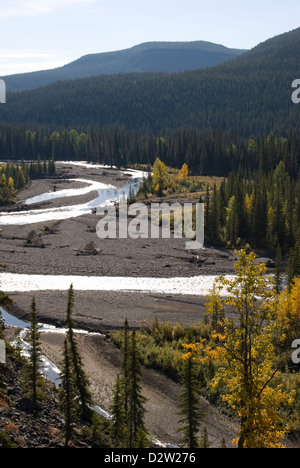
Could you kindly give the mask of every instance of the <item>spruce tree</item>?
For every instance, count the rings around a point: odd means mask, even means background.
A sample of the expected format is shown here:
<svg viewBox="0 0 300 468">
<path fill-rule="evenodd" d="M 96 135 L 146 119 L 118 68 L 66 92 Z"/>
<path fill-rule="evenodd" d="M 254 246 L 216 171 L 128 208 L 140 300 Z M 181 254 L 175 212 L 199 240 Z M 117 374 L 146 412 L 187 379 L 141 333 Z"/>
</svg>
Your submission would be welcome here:
<svg viewBox="0 0 300 468">
<path fill-rule="evenodd" d="M 123 377 L 122 381 L 123 385 L 124 401 L 124 409 L 126 414 L 128 413 L 128 409 L 129 389 L 129 357 L 130 353 L 129 330 L 129 326 L 127 318 L 126 319 L 124 325 L 124 342 L 122 352 L 122 365 Z"/>
<path fill-rule="evenodd" d="M 221 444 L 220 448 L 225 449 L 223 448 L 227 448 L 225 438 L 223 438 L 221 442 Z"/>
<path fill-rule="evenodd" d="M 295 277 L 300 277 L 300 242 L 298 241 L 297 241 L 294 247 L 290 249 L 288 263 L 288 287 L 290 291 Z"/>
<path fill-rule="evenodd" d="M 229 201 L 229 203 L 227 209 L 227 216 L 225 228 L 226 235 L 226 239 L 229 245 L 230 246 L 234 246 L 236 243 L 237 238 L 238 234 L 239 224 L 238 209 L 238 205 L 237 200 L 235 196 L 232 196 Z"/>
<path fill-rule="evenodd" d="M 2 291 L 0 291 L 0 307 L 4 307 L 3 308 L 11 306 L 14 304 L 13 300 L 7 295 Z M 6 265 L 0 265 L 0 267 L 4 267 Z M 1 310 L 0 312 L 1 314 Z M 2 317 L 2 314 L 1 315 Z"/>
<path fill-rule="evenodd" d="M 111 409 L 112 421 L 113 422 L 112 427 L 111 435 L 114 441 L 115 447 L 120 447 L 124 439 L 126 432 L 126 413 L 124 407 L 124 394 L 122 390 L 122 384 L 120 376 L 118 375 L 114 389 L 114 393 L 113 402 L 110 408 Z"/>
<path fill-rule="evenodd" d="M 137 348 L 136 336 L 136 332 L 134 329 L 131 334 L 130 347 L 130 351 L 128 371 L 129 386 L 128 403 L 128 411 L 127 415 L 128 421 L 128 438 L 129 448 L 135 448 L 139 445 L 141 440 L 144 440 L 147 432 L 145 426 L 145 420 L 144 420 L 146 411 L 145 407 L 146 399 L 142 394 L 142 389 L 141 382 L 142 376 L 141 369 L 141 365 Z"/>
<path fill-rule="evenodd" d="M 207 428 L 204 428 L 202 436 L 200 442 L 200 448 L 204 448 L 206 449 L 210 448 L 211 445 L 209 441 Z"/>
<path fill-rule="evenodd" d="M 69 343 L 72 362 L 74 368 L 75 374 L 76 384 L 78 392 L 80 404 L 80 413 L 83 418 L 91 419 L 92 413 L 89 405 L 92 405 L 92 397 L 89 389 L 90 383 L 86 375 L 83 364 L 82 359 L 79 352 L 76 337 L 74 332 L 75 324 L 72 315 L 73 315 L 74 299 L 74 292 L 73 285 L 71 285 L 68 294 L 67 319 L 67 338 Z"/>
<path fill-rule="evenodd" d="M 211 239 L 213 243 L 219 245 L 221 237 L 221 210 L 220 197 L 217 190 L 216 184 L 214 184 L 213 194 L 211 206 Z"/>
<path fill-rule="evenodd" d="M 94 411 L 93 414 L 92 419 L 92 423 L 90 429 L 91 439 L 94 446 L 97 446 L 102 448 L 106 445 L 105 436 L 104 419 Z"/>
<path fill-rule="evenodd" d="M 30 346 L 29 353 L 29 358 L 28 363 L 25 368 L 25 380 L 26 378 L 25 387 L 26 393 L 36 404 L 39 398 L 43 397 L 42 389 L 45 383 L 42 375 L 41 368 L 41 352 L 40 329 L 37 316 L 36 302 L 34 296 L 31 305 L 31 323 L 29 329 L 29 337 L 28 341 Z"/>
<path fill-rule="evenodd" d="M 281 292 L 282 286 L 282 253 L 280 245 L 278 244 L 276 252 L 276 257 L 275 276 L 275 284 L 276 292 L 279 294 Z"/>
<path fill-rule="evenodd" d="M 210 188 L 208 183 L 206 187 L 205 204 L 205 215 L 204 219 L 205 227 L 205 238 L 207 241 L 211 241 L 212 228 L 211 227 L 211 218 L 210 199 Z M 202 202 L 201 200 L 200 198 L 200 202 Z"/>
<path fill-rule="evenodd" d="M 61 379 L 61 383 L 59 391 L 59 397 L 60 407 L 65 419 L 64 427 L 65 447 L 68 447 L 74 433 L 74 428 L 78 420 L 79 405 L 78 404 L 78 397 L 76 385 L 76 378 L 73 365 L 71 348 L 67 335 L 64 341 L 63 357 Z"/>
<path fill-rule="evenodd" d="M 189 448 L 193 449 L 199 447 L 198 433 L 201 425 L 201 421 L 204 417 L 204 415 L 201 411 L 198 392 L 198 380 L 196 374 L 196 368 L 194 359 L 190 355 L 185 361 L 184 366 L 182 384 L 183 388 L 180 395 L 179 406 L 180 411 L 178 414 L 183 417 L 178 421 L 180 425 L 177 431 L 184 433 L 180 441 Z"/>
</svg>

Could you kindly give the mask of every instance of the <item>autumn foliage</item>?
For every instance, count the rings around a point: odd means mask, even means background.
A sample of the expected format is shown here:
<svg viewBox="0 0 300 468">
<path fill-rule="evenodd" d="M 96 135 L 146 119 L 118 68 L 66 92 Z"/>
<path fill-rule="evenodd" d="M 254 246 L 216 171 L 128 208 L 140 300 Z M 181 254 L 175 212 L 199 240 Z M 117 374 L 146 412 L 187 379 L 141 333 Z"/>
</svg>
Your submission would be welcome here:
<svg viewBox="0 0 300 468">
<path fill-rule="evenodd" d="M 218 369 L 210 384 L 214 388 L 222 387 L 221 399 L 231 408 L 240 422 L 240 431 L 235 442 L 239 448 L 282 448 L 285 435 L 289 429 L 287 422 L 283 420 L 280 410 L 285 406 L 291 406 L 297 393 L 293 390 L 289 392 L 284 385 L 283 370 L 289 356 L 279 352 L 278 342 L 286 345 L 288 331 L 292 324 L 296 324 L 300 311 L 300 281 L 296 280 L 292 293 L 284 292 L 279 298 L 274 291 L 271 278 L 266 277 L 266 269 L 264 265 L 255 266 L 255 253 L 248 254 L 243 250 L 236 253 L 238 260 L 235 266 L 236 274 L 232 281 L 220 276 L 208 297 L 207 310 L 212 315 L 215 329 L 209 340 L 203 339 L 196 343 L 185 344 L 186 353 L 184 359 L 193 358 L 203 363 L 212 360 L 217 363 Z M 223 317 L 224 306 L 235 316 L 234 320 Z M 229 296 L 221 298 L 219 292 L 225 287 Z"/>
</svg>

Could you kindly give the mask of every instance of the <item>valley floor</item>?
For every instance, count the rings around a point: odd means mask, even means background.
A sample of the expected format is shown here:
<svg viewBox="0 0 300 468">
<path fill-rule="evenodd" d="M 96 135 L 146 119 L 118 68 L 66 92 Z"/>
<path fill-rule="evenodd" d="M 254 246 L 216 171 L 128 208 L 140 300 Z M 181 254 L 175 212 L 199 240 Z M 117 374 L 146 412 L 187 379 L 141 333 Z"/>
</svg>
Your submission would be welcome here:
<svg viewBox="0 0 300 468">
<path fill-rule="evenodd" d="M 229 251 L 208 247 L 201 252 L 185 251 L 185 239 L 160 240 L 156 239 L 98 239 L 95 230 L 99 218 L 96 214 L 88 213 L 82 216 L 55 222 L 49 221 L 33 225 L 15 226 L 3 226 L 0 241 L 0 253 L 1 263 L 6 264 L 5 272 L 34 275 L 117 276 L 170 278 L 209 275 L 232 274 L 235 255 Z M 204 319 L 206 298 L 190 294 L 186 295 L 107 291 L 75 291 L 75 301 L 74 318 L 79 328 L 104 334 L 121 329 L 127 317 L 130 327 L 139 327 L 146 321 L 151 322 L 156 318 L 163 322 L 182 323 L 185 327 Z M 178 419 L 177 410 L 179 385 L 161 374 L 145 369 L 143 377 L 144 392 L 147 399 L 147 423 L 150 432 L 163 442 L 178 444 L 179 436 L 176 432 Z M 79 335 L 79 343 L 87 371 L 92 383 L 92 388 L 96 403 L 107 411 L 112 400 L 112 390 L 117 375 L 120 370 L 120 353 L 107 337 Z M 203 409 L 207 416 L 203 423 L 213 447 L 219 447 L 224 436 L 228 447 L 238 431 L 238 423 L 225 416 L 203 399 Z M 42 291 L 34 291 L 40 322 L 63 325 L 67 301 L 66 291 Z M 97 171 L 91 168 L 65 167 L 67 177 L 79 177 L 122 186 L 127 182 L 118 172 L 109 170 Z M 76 183 L 48 180 L 38 180 L 20 194 L 20 201 L 52 190 L 55 183 L 60 190 Z M 33 292 L 10 292 L 15 305 L 10 312 L 19 318 L 28 319 Z M 43 352 L 58 366 L 61 361 L 62 335 L 43 335 Z M 95 197 L 95 192 L 82 196 L 68 199 L 67 204 L 85 203 Z M 66 205 L 66 199 L 58 199 L 35 207 L 51 208 Z M 33 230 L 38 241 L 37 245 L 29 247 L 27 242 Z M 90 243 L 94 244 L 97 255 L 87 254 L 85 248 Z"/>
</svg>

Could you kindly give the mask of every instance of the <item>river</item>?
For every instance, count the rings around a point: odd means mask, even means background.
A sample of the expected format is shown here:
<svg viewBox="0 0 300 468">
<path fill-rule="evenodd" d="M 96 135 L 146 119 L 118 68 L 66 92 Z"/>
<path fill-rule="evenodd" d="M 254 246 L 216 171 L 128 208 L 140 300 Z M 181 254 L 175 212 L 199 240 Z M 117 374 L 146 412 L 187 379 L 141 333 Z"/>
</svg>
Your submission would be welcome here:
<svg viewBox="0 0 300 468">
<path fill-rule="evenodd" d="M 206 295 L 213 285 L 216 277 L 206 275 L 191 277 L 158 278 L 112 277 L 45 275 L 39 275 L 15 274 L 3 272 L 0 276 L 0 285 L 2 290 L 8 293 L 15 292 L 50 290 L 66 291 L 72 283 L 76 291 L 126 291 L 144 293 L 198 295 Z M 0 213 L 0 226 L 11 225 L 16 226 L 54 220 L 59 220 L 81 216 L 89 212 L 94 208 L 114 203 L 133 192 L 136 193 L 144 175 L 143 171 L 127 170 L 123 172 L 133 177 L 124 188 L 116 188 L 111 185 L 101 183 L 86 179 L 72 179 L 85 184 L 86 187 L 76 188 L 44 193 L 23 202 L 28 206 L 39 202 L 48 201 L 52 199 L 73 197 L 96 191 L 98 195 L 91 201 L 84 204 L 67 205 L 58 208 L 30 210 L 25 212 L 5 213 Z M 82 162 L 68 162 L 63 165 L 79 165 L 83 167 L 98 169 L 105 167 L 101 165 L 93 165 Z M 222 294 L 226 295 L 225 289 Z"/>
<path fill-rule="evenodd" d="M 166 294 L 198 295 L 205 296 L 212 287 L 217 276 L 211 275 L 207 275 L 192 277 L 162 278 L 131 277 L 79 276 L 49 275 L 35 275 L 4 273 L 0 273 L 0 281 L 1 289 L 7 293 L 33 291 L 67 291 L 72 283 L 76 291 L 115 291 L 147 293 Z M 226 290 L 221 291 L 221 295 L 226 296 Z M 226 275 L 226 279 L 233 279 L 233 276 Z"/>
<path fill-rule="evenodd" d="M 0 213 L 0 226 L 5 226 L 9 225 L 14 226 L 31 224 L 55 220 L 60 220 L 77 217 L 81 216 L 92 211 L 94 208 L 107 206 L 119 201 L 125 196 L 129 197 L 131 193 L 136 193 L 145 173 L 134 170 L 127 170 L 123 173 L 133 177 L 124 188 L 117 188 L 109 184 L 105 184 L 86 179 L 70 179 L 73 181 L 86 184 L 86 187 L 80 188 L 67 189 L 54 192 L 47 192 L 26 200 L 24 204 L 28 206 L 50 200 L 61 198 L 66 198 L 84 195 L 95 191 L 99 194 L 92 201 L 82 204 L 66 205 L 59 208 L 42 209 L 29 210 L 25 212 Z M 94 166 L 98 168 L 103 166 Z M 81 163 L 83 167 L 85 163 Z"/>
</svg>

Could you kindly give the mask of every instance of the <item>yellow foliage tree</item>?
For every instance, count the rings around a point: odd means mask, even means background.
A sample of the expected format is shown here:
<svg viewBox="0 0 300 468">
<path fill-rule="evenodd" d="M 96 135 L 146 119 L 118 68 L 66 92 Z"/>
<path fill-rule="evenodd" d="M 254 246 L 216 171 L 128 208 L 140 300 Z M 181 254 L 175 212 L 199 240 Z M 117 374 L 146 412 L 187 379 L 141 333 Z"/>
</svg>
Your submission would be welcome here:
<svg viewBox="0 0 300 468">
<path fill-rule="evenodd" d="M 244 204 L 245 208 L 245 212 L 248 224 L 252 223 L 253 205 L 254 207 L 255 199 L 255 194 L 253 193 L 250 195 L 246 194 Z"/>
<path fill-rule="evenodd" d="M 283 354 L 286 354 L 286 360 L 290 359 L 291 346 L 292 342 L 300 337 L 300 278 L 294 278 L 290 291 L 287 289 L 280 294 L 278 304 L 276 321 L 278 328 L 279 345 Z"/>
<path fill-rule="evenodd" d="M 187 357 L 198 357 L 203 362 L 213 359 L 220 365 L 211 385 L 216 388 L 222 383 L 226 389 L 222 396 L 223 401 L 229 404 L 240 421 L 240 429 L 236 443 L 239 448 L 284 448 L 280 440 L 284 438 L 287 429 L 280 415 L 279 410 L 282 406 L 291 404 L 294 397 L 293 393 L 289 394 L 283 390 L 281 383 L 280 364 L 278 363 L 273 340 L 276 326 L 275 320 L 277 305 L 275 292 L 270 288 L 271 279 L 266 277 L 266 269 L 264 265 L 254 265 L 255 256 L 252 252 L 248 256 L 245 250 L 236 253 L 238 260 L 235 266 L 236 276 L 230 280 L 220 277 L 217 281 L 218 287 L 226 288 L 228 294 L 227 298 L 219 298 L 218 302 L 233 308 L 233 311 L 237 318 L 236 323 L 226 318 L 219 324 L 223 327 L 212 335 L 213 342 L 209 343 L 204 340 L 196 344 L 186 345 Z M 210 298 L 216 303 L 216 286 Z"/>
<path fill-rule="evenodd" d="M 165 164 L 158 158 L 155 161 L 153 168 L 153 183 L 156 191 L 161 195 L 163 190 L 166 183 L 167 173 L 167 168 Z"/>
<path fill-rule="evenodd" d="M 178 178 L 179 182 L 183 183 L 187 180 L 189 172 L 188 167 L 189 166 L 185 163 L 184 163 L 181 170 L 179 172 Z"/>
<path fill-rule="evenodd" d="M 215 331 L 222 329 L 223 321 L 225 317 L 225 307 L 223 302 L 220 296 L 220 288 L 215 283 L 207 296 L 207 303 L 205 304 L 206 308 L 206 315 L 211 317 L 212 325 Z"/>
<path fill-rule="evenodd" d="M 12 177 L 9 177 L 8 184 L 8 186 L 10 190 L 14 190 L 14 181 Z"/>
</svg>

